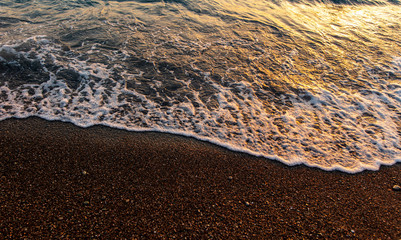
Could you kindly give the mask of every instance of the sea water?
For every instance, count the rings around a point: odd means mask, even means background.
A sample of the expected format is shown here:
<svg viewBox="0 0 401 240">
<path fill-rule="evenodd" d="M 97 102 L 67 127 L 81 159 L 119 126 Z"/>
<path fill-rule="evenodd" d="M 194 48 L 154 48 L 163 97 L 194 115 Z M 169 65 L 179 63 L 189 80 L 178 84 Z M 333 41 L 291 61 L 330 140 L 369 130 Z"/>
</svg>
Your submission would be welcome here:
<svg viewBox="0 0 401 240">
<path fill-rule="evenodd" d="M 353 173 L 367 169 L 376 170 L 382 165 L 390 165 L 401 160 L 401 7 L 398 1 L 371 1 L 363 0 L 325 1 L 255 0 L 152 0 L 111 1 L 93 0 L 1 0 L 0 5 L 0 120 L 36 116 L 51 120 L 67 121 L 85 127 L 98 124 L 135 131 L 157 131 L 185 135 L 208 141 L 234 150 L 278 160 L 289 165 L 304 164 L 327 170 L 340 170 Z"/>
</svg>

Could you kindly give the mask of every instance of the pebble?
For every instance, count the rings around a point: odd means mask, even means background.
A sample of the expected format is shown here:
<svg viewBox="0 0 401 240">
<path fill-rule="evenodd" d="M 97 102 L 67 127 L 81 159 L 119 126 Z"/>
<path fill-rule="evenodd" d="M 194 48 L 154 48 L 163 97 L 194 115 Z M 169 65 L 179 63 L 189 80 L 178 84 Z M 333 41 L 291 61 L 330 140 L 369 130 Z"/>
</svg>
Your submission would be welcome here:
<svg viewBox="0 0 401 240">
<path fill-rule="evenodd" d="M 228 180 L 233 180 L 233 178 L 234 177 L 230 176 L 229 175 Z"/>
<path fill-rule="evenodd" d="M 84 201 L 83 205 L 84 204 L 85 205 L 89 205 L 89 201 Z"/>
<path fill-rule="evenodd" d="M 63 45 L 62 48 L 63 51 L 71 51 L 71 48 L 67 45 Z"/>
<path fill-rule="evenodd" d="M 246 207 L 247 206 L 250 206 L 250 203 L 249 202 L 245 202 Z"/>
<path fill-rule="evenodd" d="M 82 173 L 83 175 L 87 175 L 89 173 L 87 171 L 83 170 Z"/>
<path fill-rule="evenodd" d="M 394 185 L 392 189 L 394 190 L 392 191 L 401 191 L 401 186 L 397 185 Z"/>
</svg>

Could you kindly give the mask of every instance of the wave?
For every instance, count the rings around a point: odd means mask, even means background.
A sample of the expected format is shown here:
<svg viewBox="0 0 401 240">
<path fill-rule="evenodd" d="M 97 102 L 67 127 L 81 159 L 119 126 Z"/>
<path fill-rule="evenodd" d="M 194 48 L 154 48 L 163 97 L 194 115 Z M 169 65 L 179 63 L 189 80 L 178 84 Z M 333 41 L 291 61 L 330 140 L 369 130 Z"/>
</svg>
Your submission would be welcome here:
<svg viewBox="0 0 401 240">
<path fill-rule="evenodd" d="M 23 2 L 0 10 L 7 12 L 0 20 L 4 22 L 0 43 L 0 118 L 37 116 L 71 122 L 81 126 L 100 124 L 131 130 L 168 132 L 190 136 L 215 143 L 235 150 L 279 160 L 290 165 L 302 163 L 328 170 L 339 169 L 349 172 L 376 169 L 383 164 L 394 164 L 400 157 L 401 77 L 401 45 L 399 33 L 401 15 L 399 7 L 391 5 L 381 6 L 347 6 L 335 7 L 325 4 L 303 4 L 284 2 L 277 4 L 267 1 L 237 1 L 169 2 L 110 1 L 81 7 L 71 7 L 67 1 L 55 3 L 35 1 L 36 7 L 27 10 Z"/>
</svg>

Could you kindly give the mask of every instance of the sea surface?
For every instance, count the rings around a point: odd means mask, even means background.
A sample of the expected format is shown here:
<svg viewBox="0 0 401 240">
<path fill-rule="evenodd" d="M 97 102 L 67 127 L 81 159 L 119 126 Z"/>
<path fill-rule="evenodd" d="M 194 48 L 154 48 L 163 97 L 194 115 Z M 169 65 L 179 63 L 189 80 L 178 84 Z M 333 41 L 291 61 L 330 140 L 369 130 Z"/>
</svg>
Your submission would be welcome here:
<svg viewBox="0 0 401 240">
<path fill-rule="evenodd" d="M 338 170 L 353 173 L 367 169 L 376 170 L 382 165 L 391 165 L 401 160 L 401 7 L 400 1 L 339 0 L 327 1 L 283 0 L 129 0 L 108 1 L 104 0 L 0 0 L 0 120 L 36 116 L 51 120 L 61 120 L 85 127 L 98 124 L 135 131 L 159 131 L 195 137 L 235 150 L 280 161 L 289 165 L 302 164 L 327 170 Z"/>
</svg>

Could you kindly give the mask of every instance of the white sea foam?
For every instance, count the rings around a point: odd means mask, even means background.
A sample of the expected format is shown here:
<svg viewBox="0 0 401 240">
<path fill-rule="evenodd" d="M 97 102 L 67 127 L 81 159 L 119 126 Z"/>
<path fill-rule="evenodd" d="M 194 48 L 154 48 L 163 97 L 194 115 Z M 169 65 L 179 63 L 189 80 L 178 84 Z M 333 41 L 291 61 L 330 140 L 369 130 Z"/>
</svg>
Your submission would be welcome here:
<svg viewBox="0 0 401 240">
<path fill-rule="evenodd" d="M 233 150 L 277 160 L 289 165 L 303 164 L 327 170 L 338 170 L 353 173 L 367 169 L 376 170 L 382 165 L 390 165 L 401 160 L 400 127 L 398 119 L 401 107 L 401 85 L 396 82 L 382 81 L 368 65 L 363 66 L 371 79 L 357 79 L 367 83 L 359 88 L 345 88 L 332 83 L 310 86 L 306 84 L 293 91 L 282 87 L 288 92 L 277 94 L 263 87 L 263 82 L 254 75 L 252 80 L 235 81 L 229 77 L 237 74 L 246 77 L 237 67 L 228 67 L 220 80 L 216 80 L 212 72 L 206 71 L 201 62 L 193 61 L 183 70 L 162 61 L 163 57 L 155 58 L 161 62 L 153 62 L 148 59 L 131 58 L 135 54 L 127 50 L 116 51 L 100 50 L 100 43 L 95 43 L 84 53 L 70 51 L 66 53 L 59 44 L 44 36 L 36 36 L 19 42 L 0 46 L 0 62 L 11 72 L 22 67 L 31 68 L 37 78 L 29 82 L 7 81 L 0 87 L 0 120 L 14 117 L 21 118 L 36 116 L 51 120 L 68 121 L 84 128 L 98 124 L 133 131 L 157 131 L 183 135 L 214 143 Z M 294 61 L 301 53 L 296 49 L 290 49 L 277 65 L 282 67 L 283 76 L 302 75 Z M 247 41 L 240 39 L 230 42 L 219 39 L 218 46 L 238 45 L 234 48 L 257 49 L 257 56 L 270 58 L 264 49 L 251 48 Z M 175 48 L 202 50 L 212 47 L 211 43 L 192 42 L 183 44 L 180 39 L 174 39 Z M 332 66 L 321 59 L 308 59 L 308 63 L 318 69 L 329 69 L 323 74 L 333 74 Z M 387 74 L 401 74 L 401 57 L 395 55 Z M 150 72 L 161 77 L 149 79 Z M 140 62 L 133 67 L 127 67 L 135 61 Z M 96 61 L 105 57 L 109 61 Z M 153 58 L 157 53 L 149 53 Z"/>
</svg>

